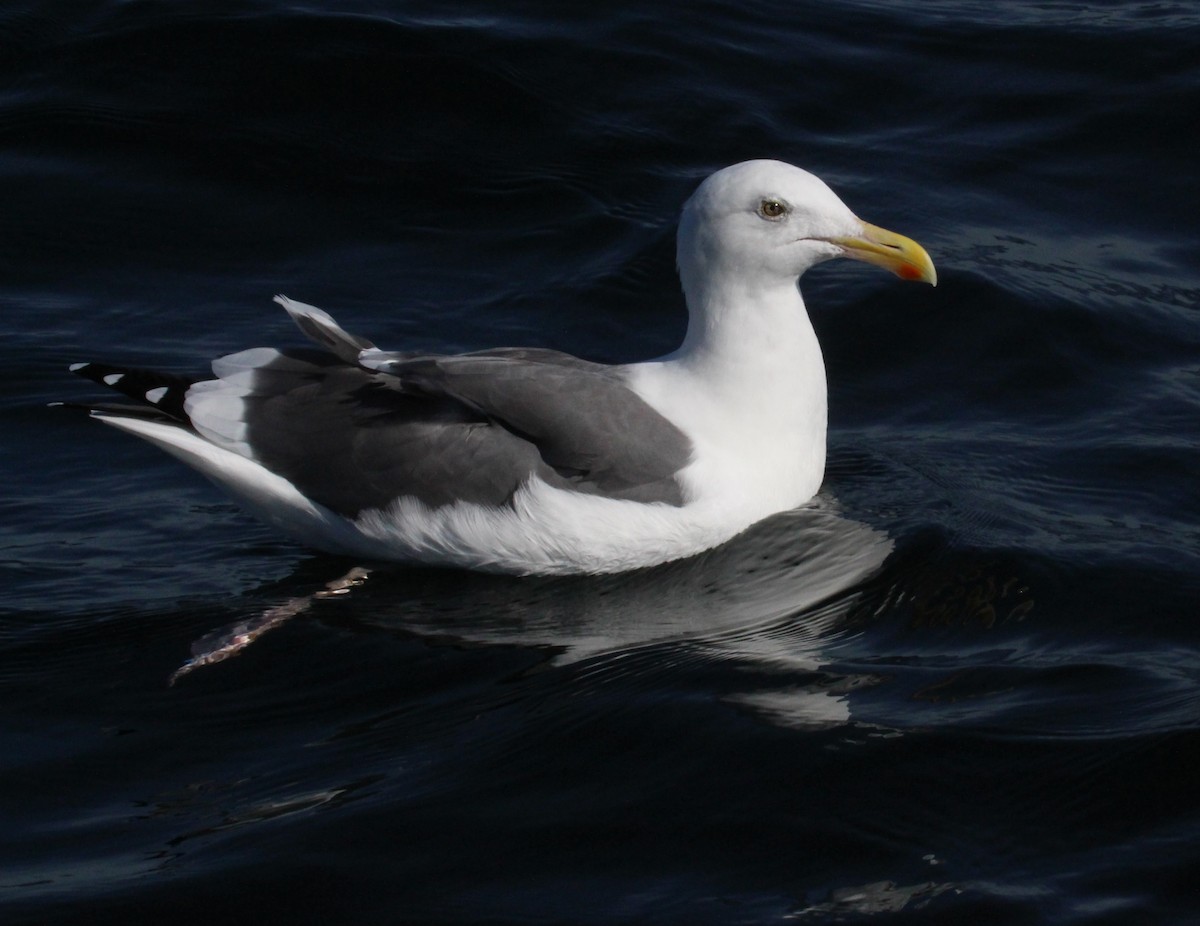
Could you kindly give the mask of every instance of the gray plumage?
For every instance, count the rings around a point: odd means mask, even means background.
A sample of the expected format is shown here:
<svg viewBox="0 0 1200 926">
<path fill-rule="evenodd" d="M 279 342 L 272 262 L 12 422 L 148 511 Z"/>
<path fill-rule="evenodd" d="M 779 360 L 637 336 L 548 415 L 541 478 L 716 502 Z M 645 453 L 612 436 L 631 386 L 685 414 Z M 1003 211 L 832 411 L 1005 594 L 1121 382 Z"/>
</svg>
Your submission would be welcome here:
<svg viewBox="0 0 1200 926">
<path fill-rule="evenodd" d="M 435 507 L 461 501 L 498 506 L 509 503 L 515 491 L 533 475 L 557 488 L 639 502 L 684 503 L 676 474 L 690 461 L 693 447 L 685 435 L 626 386 L 620 368 L 593 363 L 547 349 L 498 349 L 454 356 L 385 353 L 328 321 L 292 312 L 303 331 L 330 351 L 253 349 L 218 359 L 212 366 L 219 379 L 188 384 L 185 400 L 156 408 L 223 447 L 253 459 L 284 478 L 311 499 L 349 518 L 407 495 Z M 133 398 L 168 380 L 141 374 L 114 386 Z M 77 371 L 103 383 L 95 365 Z M 179 378 L 169 378 L 173 390 L 179 389 Z"/>
</svg>

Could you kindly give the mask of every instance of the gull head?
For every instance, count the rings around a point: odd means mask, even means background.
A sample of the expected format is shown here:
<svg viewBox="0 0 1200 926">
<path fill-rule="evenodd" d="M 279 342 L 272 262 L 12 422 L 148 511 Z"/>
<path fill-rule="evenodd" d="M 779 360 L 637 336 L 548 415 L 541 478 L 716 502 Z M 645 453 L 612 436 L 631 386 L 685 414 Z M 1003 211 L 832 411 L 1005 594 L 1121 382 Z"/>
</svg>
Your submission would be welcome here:
<svg viewBox="0 0 1200 926">
<path fill-rule="evenodd" d="M 791 284 L 811 266 L 835 257 L 848 257 L 879 265 L 906 279 L 936 284 L 936 272 L 928 253 L 913 240 L 859 220 L 824 182 L 807 171 L 779 161 L 753 160 L 727 167 L 709 176 L 685 204 L 679 226 L 677 260 L 685 290 L 693 291 L 716 279 L 738 279 L 743 286 L 768 287 L 786 283 Z"/>
</svg>

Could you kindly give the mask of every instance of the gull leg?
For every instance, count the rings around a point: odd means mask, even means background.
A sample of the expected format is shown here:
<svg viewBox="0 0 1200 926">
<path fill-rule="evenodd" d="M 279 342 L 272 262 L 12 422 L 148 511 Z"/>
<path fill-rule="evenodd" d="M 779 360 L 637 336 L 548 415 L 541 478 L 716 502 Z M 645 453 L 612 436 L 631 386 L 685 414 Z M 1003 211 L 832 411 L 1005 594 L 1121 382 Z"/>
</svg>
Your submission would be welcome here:
<svg viewBox="0 0 1200 926">
<path fill-rule="evenodd" d="M 363 584 L 371 572 L 368 568 L 356 566 L 342 576 L 327 583 L 324 588 L 312 594 L 289 599 L 282 604 L 267 610 L 256 617 L 241 621 L 207 634 L 192 645 L 192 656 L 179 667 L 168 679 L 168 685 L 174 685 L 177 680 L 196 669 L 223 661 L 236 655 L 264 634 L 309 609 L 314 601 L 347 595 L 353 588 Z"/>
</svg>

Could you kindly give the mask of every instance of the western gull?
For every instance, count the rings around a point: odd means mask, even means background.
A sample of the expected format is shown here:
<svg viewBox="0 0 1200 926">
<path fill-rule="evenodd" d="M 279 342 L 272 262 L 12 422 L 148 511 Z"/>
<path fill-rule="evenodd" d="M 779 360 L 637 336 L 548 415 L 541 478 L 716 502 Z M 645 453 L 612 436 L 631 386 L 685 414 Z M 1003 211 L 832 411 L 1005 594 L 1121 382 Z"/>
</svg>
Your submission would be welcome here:
<svg viewBox="0 0 1200 926">
<path fill-rule="evenodd" d="M 71 369 L 140 403 L 84 405 L 97 420 L 147 440 L 206 475 L 261 519 L 316 549 L 372 560 L 444 565 L 515 574 L 611 573 L 659 564 L 712 548 L 766 517 L 810 501 L 822 483 L 826 453 L 827 391 L 823 356 L 796 282 L 809 267 L 833 257 L 849 257 L 886 267 L 905 279 L 937 283 L 927 251 L 905 237 L 863 222 L 816 176 L 783 162 L 755 159 L 709 175 L 685 204 L 677 232 L 677 265 L 690 318 L 683 344 L 667 356 L 639 363 L 606 366 L 547 349 L 499 348 L 451 356 L 386 350 L 342 329 L 327 312 L 282 296 L 275 299 L 321 349 L 252 348 L 213 361 L 214 379 L 194 379 L 96 363 L 74 364 Z"/>
</svg>

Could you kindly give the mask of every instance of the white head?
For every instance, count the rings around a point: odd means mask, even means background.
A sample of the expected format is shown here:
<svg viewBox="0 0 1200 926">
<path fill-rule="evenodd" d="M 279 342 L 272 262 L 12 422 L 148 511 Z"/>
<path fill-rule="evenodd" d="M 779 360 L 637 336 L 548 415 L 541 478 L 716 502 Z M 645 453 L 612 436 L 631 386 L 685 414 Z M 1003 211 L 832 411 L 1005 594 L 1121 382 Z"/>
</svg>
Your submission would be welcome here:
<svg viewBox="0 0 1200 926">
<path fill-rule="evenodd" d="M 856 217 L 822 180 L 802 169 L 776 160 L 752 160 L 724 168 L 706 179 L 684 206 L 678 231 L 677 260 L 685 291 L 695 295 L 715 278 L 738 281 L 754 289 L 793 282 L 810 267 L 833 257 L 846 256 L 879 264 L 906 278 L 936 283 L 936 274 L 927 253 L 911 240 L 865 223 Z"/>
</svg>

